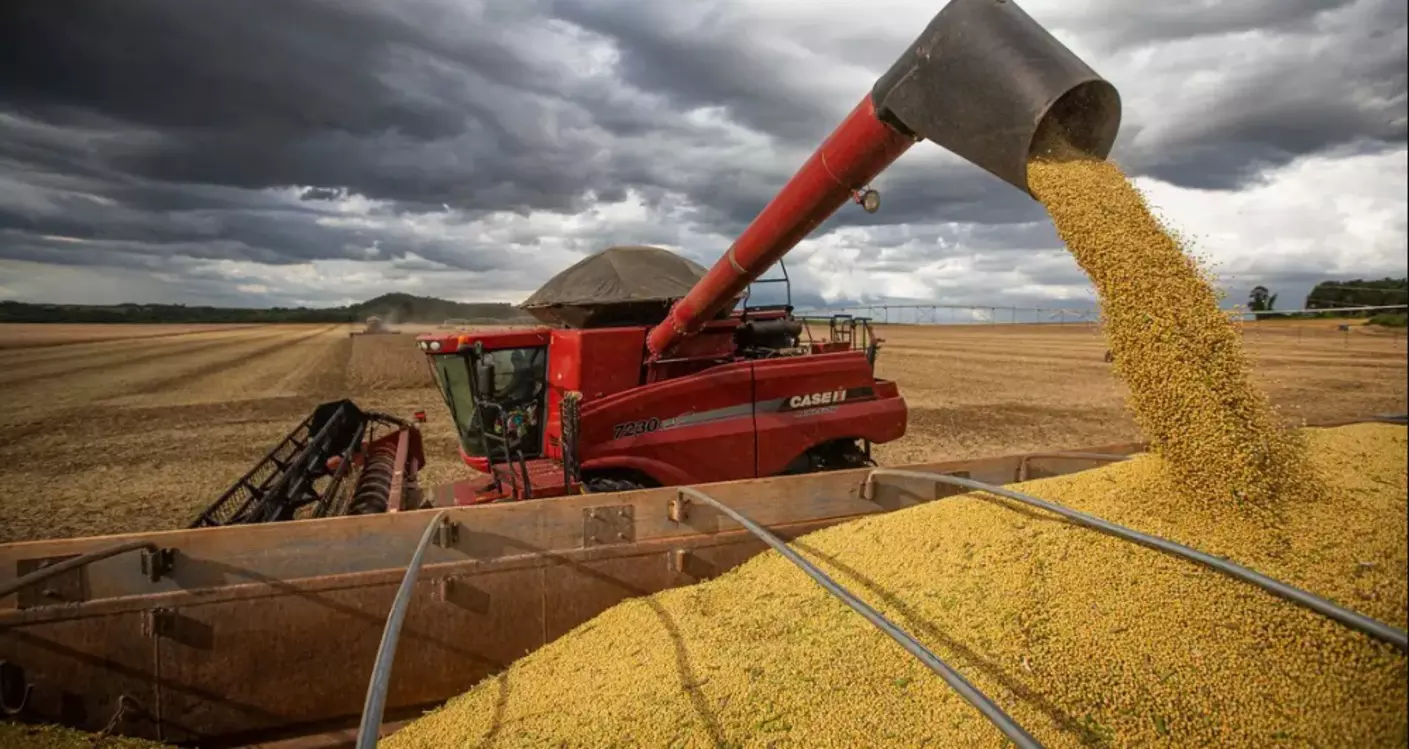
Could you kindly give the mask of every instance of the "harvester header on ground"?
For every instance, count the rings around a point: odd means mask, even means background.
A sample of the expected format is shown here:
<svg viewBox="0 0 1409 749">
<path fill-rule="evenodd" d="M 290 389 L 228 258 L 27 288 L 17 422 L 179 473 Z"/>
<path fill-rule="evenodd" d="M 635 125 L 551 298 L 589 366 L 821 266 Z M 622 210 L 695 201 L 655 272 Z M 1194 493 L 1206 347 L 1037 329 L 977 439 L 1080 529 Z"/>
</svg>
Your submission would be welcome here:
<svg viewBox="0 0 1409 749">
<path fill-rule="evenodd" d="M 1083 151 L 1104 159 L 1109 154 L 1120 123 L 1120 103 L 1117 91 L 1010 0 L 952 0 L 813 154 L 704 277 L 647 336 L 651 361 L 667 356 L 849 199 L 871 212 L 879 209 L 879 196 L 868 183 L 920 139 L 929 139 L 1028 193 L 1027 164 L 1035 144 L 1054 134 Z"/>
</svg>

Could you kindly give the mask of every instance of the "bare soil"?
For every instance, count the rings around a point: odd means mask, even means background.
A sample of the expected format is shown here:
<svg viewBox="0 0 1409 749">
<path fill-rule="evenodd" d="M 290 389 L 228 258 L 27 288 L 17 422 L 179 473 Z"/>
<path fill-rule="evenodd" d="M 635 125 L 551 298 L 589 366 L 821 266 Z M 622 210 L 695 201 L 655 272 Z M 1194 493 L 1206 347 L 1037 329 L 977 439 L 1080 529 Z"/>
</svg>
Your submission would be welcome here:
<svg viewBox="0 0 1409 749">
<path fill-rule="evenodd" d="M 4 331 L 0 336 L 0 349 L 33 348 L 110 340 L 165 337 L 253 326 L 249 324 L 63 324 L 9 323 L 0 326 Z"/>
</svg>

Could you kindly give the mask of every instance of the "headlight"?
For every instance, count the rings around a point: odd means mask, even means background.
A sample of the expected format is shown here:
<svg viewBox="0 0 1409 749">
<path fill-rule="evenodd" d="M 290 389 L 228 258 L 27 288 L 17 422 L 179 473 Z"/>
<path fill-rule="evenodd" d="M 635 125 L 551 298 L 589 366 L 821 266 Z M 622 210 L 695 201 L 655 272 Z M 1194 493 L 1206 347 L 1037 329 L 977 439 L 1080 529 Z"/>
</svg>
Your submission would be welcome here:
<svg viewBox="0 0 1409 749">
<path fill-rule="evenodd" d="M 435 351 L 439 351 L 441 348 L 441 343 L 438 341 L 432 341 L 429 345 L 430 350 Z"/>
</svg>

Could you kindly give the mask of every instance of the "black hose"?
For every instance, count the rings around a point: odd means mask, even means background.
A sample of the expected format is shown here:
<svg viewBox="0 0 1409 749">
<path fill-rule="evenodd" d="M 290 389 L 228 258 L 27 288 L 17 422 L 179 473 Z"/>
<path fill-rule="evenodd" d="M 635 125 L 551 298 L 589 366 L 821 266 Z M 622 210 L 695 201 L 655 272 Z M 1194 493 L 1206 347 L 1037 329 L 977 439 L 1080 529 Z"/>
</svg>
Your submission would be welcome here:
<svg viewBox="0 0 1409 749">
<path fill-rule="evenodd" d="M 390 676 L 400 632 L 425 552 L 435 534 L 437 527 L 448 512 L 443 510 L 435 514 L 427 526 L 408 565 L 386 621 L 364 703 L 356 745 L 357 749 L 374 749 L 377 742 L 389 686 Z"/>
<path fill-rule="evenodd" d="M 68 571 L 117 555 L 136 550 L 156 551 L 158 547 L 153 543 L 146 541 L 129 541 L 74 557 L 34 571 L 22 577 L 0 586 L 0 598 Z"/>
<path fill-rule="evenodd" d="M 1403 651 L 1409 650 L 1409 639 L 1403 631 L 1335 604 L 1325 599 L 1265 575 L 1226 559 L 1208 554 L 1167 539 L 1147 534 L 1032 496 L 997 486 L 945 474 L 897 469 L 878 469 L 871 472 L 867 481 L 878 475 L 885 475 L 935 481 L 994 494 L 1054 513 L 1086 527 L 1166 553 L 1199 563 L 1254 585 Z"/>
<path fill-rule="evenodd" d="M 964 699 L 976 708 L 1020 749 L 1041 749 L 1041 745 L 1028 733 L 985 695 L 910 635 L 892 623 L 866 603 L 842 587 L 810 562 L 799 555 L 780 539 L 748 518 L 710 496 L 691 487 L 676 487 L 681 494 L 699 500 L 724 513 L 801 569 L 830 593 L 841 600 L 908 651 L 933 671 Z"/>
</svg>

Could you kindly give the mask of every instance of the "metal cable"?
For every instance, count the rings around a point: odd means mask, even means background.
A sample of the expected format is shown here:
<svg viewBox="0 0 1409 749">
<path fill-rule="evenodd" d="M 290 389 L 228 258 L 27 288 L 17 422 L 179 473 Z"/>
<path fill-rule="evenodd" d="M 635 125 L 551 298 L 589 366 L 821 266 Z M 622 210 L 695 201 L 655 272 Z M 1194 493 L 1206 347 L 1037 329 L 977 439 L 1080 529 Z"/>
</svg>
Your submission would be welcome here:
<svg viewBox="0 0 1409 749">
<path fill-rule="evenodd" d="M 408 565 L 388 616 L 369 683 L 360 723 L 356 745 L 357 749 L 373 749 L 377 742 L 399 635 L 426 550 L 434 536 L 438 525 L 447 513 L 445 509 L 435 515 L 427 526 Z"/>
<path fill-rule="evenodd" d="M 1147 534 L 1035 497 L 1001 487 L 945 474 L 897 469 L 875 469 L 867 477 L 868 484 L 878 475 L 905 477 L 939 482 L 976 490 L 1007 498 L 1054 513 L 1086 527 L 1166 553 L 1200 563 L 1253 585 L 1320 614 L 1373 638 L 1392 645 L 1402 651 L 1409 650 L 1409 639 L 1403 631 L 1335 604 L 1330 601 L 1223 558 L 1214 556 L 1163 538 Z"/>
<path fill-rule="evenodd" d="M 910 635 L 892 623 L 873 608 L 838 584 L 813 564 L 793 551 L 787 544 L 753 521 L 712 497 L 691 487 L 676 487 L 681 494 L 703 502 L 728 516 L 797 566 L 830 593 L 841 600 L 908 651 L 933 671 L 964 699 L 976 708 L 1020 749 L 1041 749 L 1041 745 L 1028 733 L 985 695 Z"/>
<path fill-rule="evenodd" d="M 0 599 L 15 592 L 63 573 L 114 556 L 136 550 L 156 551 L 158 547 L 149 541 L 129 541 L 77 556 L 40 569 L 0 586 Z"/>
</svg>

